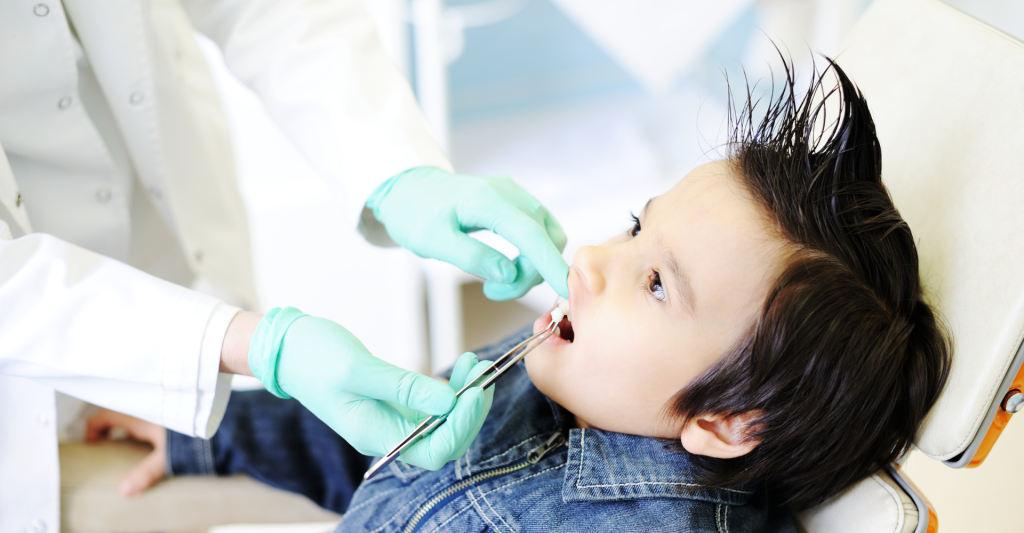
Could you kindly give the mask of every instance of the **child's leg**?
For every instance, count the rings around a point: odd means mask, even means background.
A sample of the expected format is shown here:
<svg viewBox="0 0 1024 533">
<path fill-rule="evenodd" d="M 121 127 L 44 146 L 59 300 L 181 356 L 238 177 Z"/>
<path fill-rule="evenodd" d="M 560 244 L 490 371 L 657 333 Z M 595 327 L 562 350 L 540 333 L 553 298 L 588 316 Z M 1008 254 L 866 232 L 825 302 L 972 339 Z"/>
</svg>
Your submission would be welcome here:
<svg viewBox="0 0 1024 533">
<path fill-rule="evenodd" d="M 372 459 L 358 453 L 333 431 L 295 400 L 282 400 L 265 391 L 237 391 L 232 393 L 223 421 L 211 440 L 197 439 L 168 431 L 168 468 L 173 475 L 227 475 L 243 473 L 275 487 L 305 495 L 322 507 L 343 514 Z"/>
</svg>

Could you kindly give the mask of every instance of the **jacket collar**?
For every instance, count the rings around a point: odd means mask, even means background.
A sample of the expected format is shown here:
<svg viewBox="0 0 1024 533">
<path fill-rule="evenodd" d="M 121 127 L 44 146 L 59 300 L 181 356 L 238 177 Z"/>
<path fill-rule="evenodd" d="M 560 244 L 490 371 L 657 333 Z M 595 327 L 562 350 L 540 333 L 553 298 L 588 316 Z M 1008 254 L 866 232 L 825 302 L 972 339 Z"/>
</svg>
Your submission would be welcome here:
<svg viewBox="0 0 1024 533">
<path fill-rule="evenodd" d="M 754 491 L 729 488 L 707 487 L 696 481 L 696 472 L 687 453 L 667 450 L 664 440 L 592 429 L 577 429 L 569 431 L 569 449 L 562 491 L 563 502 L 633 500 L 647 498 L 671 498 L 704 501 L 729 505 L 743 505 L 751 496 Z"/>
</svg>

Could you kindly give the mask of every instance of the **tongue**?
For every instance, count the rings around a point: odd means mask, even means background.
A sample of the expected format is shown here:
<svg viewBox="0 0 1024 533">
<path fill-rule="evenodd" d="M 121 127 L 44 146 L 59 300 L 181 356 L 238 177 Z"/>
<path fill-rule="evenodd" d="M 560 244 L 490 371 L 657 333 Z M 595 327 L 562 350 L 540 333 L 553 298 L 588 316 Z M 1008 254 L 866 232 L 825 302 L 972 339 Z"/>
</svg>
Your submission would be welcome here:
<svg viewBox="0 0 1024 533">
<path fill-rule="evenodd" d="M 561 321 L 558 323 L 559 335 L 561 338 L 571 343 L 574 339 L 574 333 L 572 325 L 568 318 L 563 317 Z"/>
</svg>

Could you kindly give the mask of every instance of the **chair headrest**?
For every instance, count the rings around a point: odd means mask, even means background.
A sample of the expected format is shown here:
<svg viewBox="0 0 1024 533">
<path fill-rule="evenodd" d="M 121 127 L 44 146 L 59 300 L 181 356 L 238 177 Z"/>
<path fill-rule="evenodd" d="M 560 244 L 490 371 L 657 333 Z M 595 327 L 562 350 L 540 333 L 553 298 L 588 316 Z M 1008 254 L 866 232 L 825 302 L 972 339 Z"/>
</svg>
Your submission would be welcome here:
<svg viewBox="0 0 1024 533">
<path fill-rule="evenodd" d="M 883 180 L 918 242 L 923 281 L 928 300 L 935 305 L 953 337 L 953 364 L 949 384 L 925 424 L 917 446 L 930 457 L 946 460 L 964 451 L 979 430 L 996 395 L 1002 396 L 1001 384 L 1024 336 L 1024 91 L 1024 44 L 935 0 L 878 0 L 864 15 L 836 60 L 863 91 L 874 118 L 883 153 Z"/>
</svg>

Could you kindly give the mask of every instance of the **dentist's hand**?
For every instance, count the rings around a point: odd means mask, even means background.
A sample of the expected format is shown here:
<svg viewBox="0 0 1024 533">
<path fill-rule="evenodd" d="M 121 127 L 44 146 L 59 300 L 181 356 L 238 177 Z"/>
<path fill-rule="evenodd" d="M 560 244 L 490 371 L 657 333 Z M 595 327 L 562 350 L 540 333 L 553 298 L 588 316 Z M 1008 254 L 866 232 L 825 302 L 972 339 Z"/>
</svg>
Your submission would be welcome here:
<svg viewBox="0 0 1024 533">
<path fill-rule="evenodd" d="M 567 297 L 568 266 L 561 254 L 567 239 L 559 224 L 540 202 L 508 178 L 451 174 L 435 167 L 418 167 L 393 177 L 378 188 L 365 203 L 384 226 L 392 240 L 422 257 L 434 258 L 453 264 L 465 271 L 485 279 L 484 292 L 491 300 L 517 299 L 544 278 L 560 296 Z M 506 239 L 520 250 L 520 256 L 512 261 L 493 249 L 470 237 L 466 234 L 481 229 L 490 230 Z"/>
<path fill-rule="evenodd" d="M 276 308 L 267 313 L 258 324 L 248 351 L 248 366 L 272 394 L 282 397 L 294 397 L 345 439 L 358 451 L 366 455 L 383 456 L 415 428 L 418 417 L 408 416 L 408 410 L 433 415 L 450 414 L 445 422 L 429 436 L 422 438 L 400 456 L 407 463 L 433 470 L 462 455 L 477 434 L 489 409 L 490 397 L 478 388 L 467 391 L 456 401 L 453 390 L 439 380 L 394 366 L 371 355 L 361 342 L 343 327 L 331 321 L 306 315 L 294 308 Z"/>
</svg>

